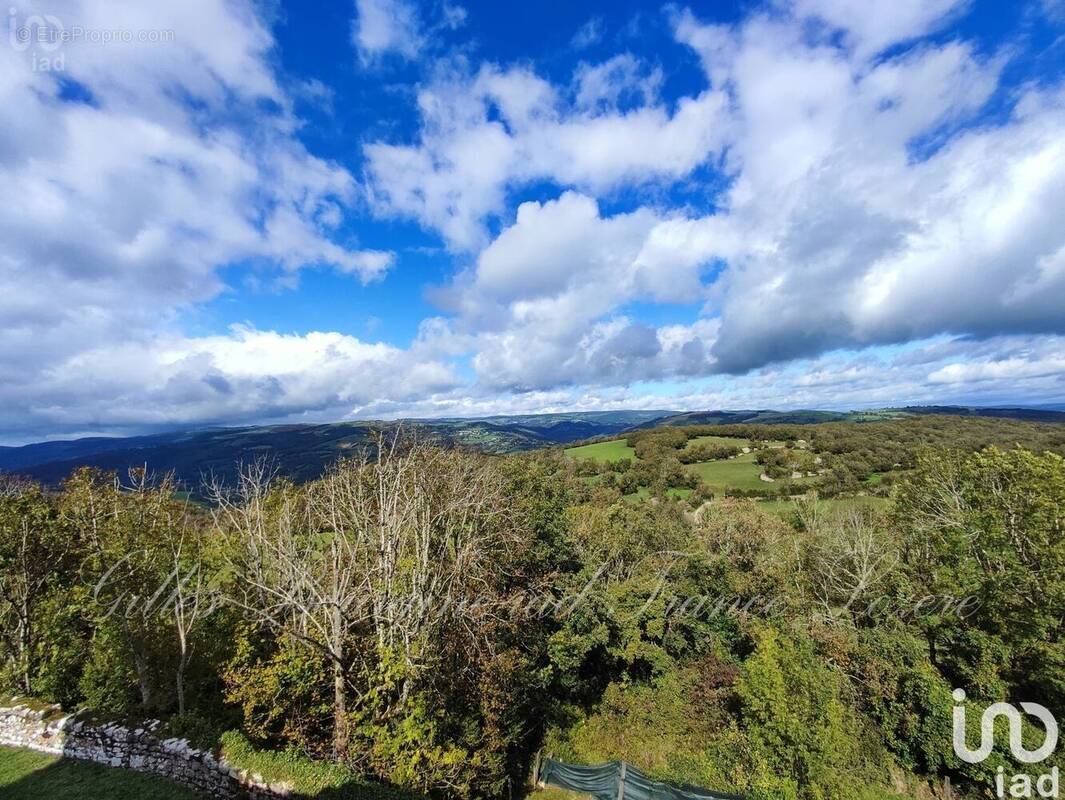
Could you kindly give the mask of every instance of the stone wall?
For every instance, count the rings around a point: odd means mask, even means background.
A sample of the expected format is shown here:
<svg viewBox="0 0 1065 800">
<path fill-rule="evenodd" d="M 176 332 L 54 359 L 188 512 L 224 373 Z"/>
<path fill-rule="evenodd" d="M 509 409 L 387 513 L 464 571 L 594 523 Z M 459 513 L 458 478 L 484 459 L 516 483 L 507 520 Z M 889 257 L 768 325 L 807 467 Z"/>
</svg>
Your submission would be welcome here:
<svg viewBox="0 0 1065 800">
<path fill-rule="evenodd" d="M 0 706 L 0 744 L 22 748 L 156 774 L 193 789 L 218 798 L 249 798 L 253 800 L 272 800 L 291 796 L 289 786 L 282 784 L 268 784 L 262 777 L 234 767 L 209 752 L 193 749 L 185 739 L 161 739 L 154 733 L 160 723 L 153 720 L 140 724 L 94 721 L 88 718 L 64 713 L 58 706 L 33 706 L 15 701 Z"/>
</svg>

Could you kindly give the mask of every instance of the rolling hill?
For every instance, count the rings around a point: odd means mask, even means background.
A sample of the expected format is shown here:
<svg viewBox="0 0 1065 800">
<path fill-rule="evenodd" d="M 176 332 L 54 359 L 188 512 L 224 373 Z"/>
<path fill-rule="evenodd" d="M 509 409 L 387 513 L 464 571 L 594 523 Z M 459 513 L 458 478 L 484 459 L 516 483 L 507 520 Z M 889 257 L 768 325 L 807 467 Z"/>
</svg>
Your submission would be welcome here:
<svg viewBox="0 0 1065 800">
<path fill-rule="evenodd" d="M 488 417 L 475 419 L 406 420 L 401 422 L 377 422 L 371 421 L 201 429 L 132 437 L 92 437 L 73 440 L 44 442 L 16 447 L 0 447 L 0 471 L 18 474 L 50 484 L 57 484 L 79 466 L 92 466 L 119 471 L 145 463 L 158 472 L 173 472 L 186 486 L 197 487 L 206 475 L 230 476 L 238 463 L 264 456 L 274 460 L 282 473 L 298 481 L 313 479 L 338 458 L 370 444 L 375 430 L 402 426 L 420 436 L 454 446 L 466 446 L 490 453 L 516 452 L 617 433 L 674 412 L 644 410 Z"/>
<path fill-rule="evenodd" d="M 845 412 L 807 409 L 790 411 L 760 410 L 721 410 L 684 412 L 648 421 L 634 427 L 643 428 L 666 426 L 749 424 L 814 424 L 828 422 L 867 422 L 911 416 L 937 415 L 1005 418 L 1039 422 L 1065 423 L 1065 411 L 1046 407 L 1026 407 L 1022 406 L 998 407 L 955 406 L 911 406 L 849 411 Z"/>
<path fill-rule="evenodd" d="M 158 472 L 172 472 L 189 487 L 199 486 L 206 475 L 230 476 L 239 462 L 265 456 L 275 461 L 280 472 L 298 481 L 314 479 L 334 460 L 369 444 L 375 430 L 399 426 L 450 446 L 462 446 L 500 454 L 584 441 L 657 426 L 748 424 L 810 424 L 835 421 L 873 421 L 914 415 L 989 416 L 1048 422 L 1065 422 L 1065 411 L 1027 407 L 993 408 L 950 406 L 916 406 L 847 412 L 815 410 L 777 411 L 767 409 L 678 412 L 662 410 L 635 410 L 409 420 L 397 422 L 365 421 L 198 429 L 131 437 L 92 437 L 62 441 L 50 441 L 14 447 L 0 447 L 0 472 L 17 474 L 55 485 L 77 468 L 84 465 L 119 471 L 145 463 Z"/>
</svg>

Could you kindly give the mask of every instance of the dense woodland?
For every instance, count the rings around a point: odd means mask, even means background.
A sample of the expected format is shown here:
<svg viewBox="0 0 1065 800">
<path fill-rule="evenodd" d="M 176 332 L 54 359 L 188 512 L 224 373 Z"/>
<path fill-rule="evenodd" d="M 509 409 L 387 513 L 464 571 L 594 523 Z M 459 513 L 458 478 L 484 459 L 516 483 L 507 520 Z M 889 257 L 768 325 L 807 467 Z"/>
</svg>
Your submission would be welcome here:
<svg viewBox="0 0 1065 800">
<path fill-rule="evenodd" d="M 575 461 L 557 450 L 501 457 L 392 439 L 300 486 L 260 462 L 243 464 L 237 480 L 198 488 L 202 503 L 165 475 L 79 470 L 57 492 L 9 477 L 0 492 L 0 679 L 6 691 L 106 714 L 162 717 L 169 733 L 240 752 L 279 752 L 302 769 L 340 769 L 414 793 L 463 798 L 506 798 L 524 791 L 536 752 L 582 763 L 624 758 L 656 776 L 768 800 L 874 800 L 945 797 L 985 797 L 997 768 L 1025 772 L 1002 746 L 981 765 L 960 762 L 951 746 L 952 688 L 966 688 L 971 722 L 992 701 L 1032 701 L 1065 713 L 1065 519 L 1065 427 L 1000 420 L 931 417 L 878 423 L 657 429 L 631 435 L 636 458 L 606 469 Z M 682 502 L 661 490 L 686 479 L 687 441 L 708 433 L 779 444 L 758 451 L 760 467 L 784 475 L 800 469 L 818 476 L 786 514 L 771 513 L 754 500 L 695 491 Z M 823 502 L 817 497 L 867 490 L 869 476 L 883 473 L 874 490 L 891 497 L 882 509 Z M 634 469 L 653 491 L 644 502 L 627 501 L 622 483 Z M 699 458 L 728 458 L 730 451 L 706 449 Z"/>
</svg>

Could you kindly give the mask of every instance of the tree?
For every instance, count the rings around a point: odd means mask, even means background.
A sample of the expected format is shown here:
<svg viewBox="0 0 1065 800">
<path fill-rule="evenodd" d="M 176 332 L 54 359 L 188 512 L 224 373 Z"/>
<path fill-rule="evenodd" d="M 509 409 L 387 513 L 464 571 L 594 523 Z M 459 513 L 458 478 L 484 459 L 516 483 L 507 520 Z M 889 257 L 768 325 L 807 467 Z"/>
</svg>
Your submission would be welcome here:
<svg viewBox="0 0 1065 800">
<path fill-rule="evenodd" d="M 203 530 L 199 525 L 189 524 L 186 517 L 186 523 L 170 543 L 173 588 L 168 596 L 166 606 L 172 620 L 177 641 L 178 653 L 175 669 L 175 686 L 178 714 L 186 714 L 185 679 L 191 656 L 193 635 L 197 628 L 214 609 L 214 597 L 208 584 L 204 554 Z"/>
<path fill-rule="evenodd" d="M 69 538 L 52 505 L 38 487 L 28 484 L 8 482 L 0 496 L 0 638 L 21 692 L 31 695 L 34 690 L 35 652 L 38 644 L 36 632 L 40 605 L 55 588 L 63 565 L 77 557 L 74 542 Z"/>
<path fill-rule="evenodd" d="M 360 613 L 356 566 L 350 543 L 340 530 L 314 531 L 308 493 L 284 481 L 277 481 L 270 465 L 263 460 L 239 466 L 236 485 L 230 489 L 217 482 L 209 488 L 218 529 L 228 538 L 225 554 L 232 572 L 230 600 L 264 626 L 281 636 L 301 642 L 327 659 L 334 674 L 334 756 L 339 759 L 347 754 L 347 638 Z"/>
<path fill-rule="evenodd" d="M 926 616 L 922 621 L 936 662 L 957 683 L 976 684 L 990 695 L 1005 683 L 1023 686 L 1028 695 L 1058 707 L 1065 701 L 1065 683 L 1060 666 L 1065 662 L 1061 633 L 1065 601 L 1065 459 L 1053 453 L 1036 454 L 1022 449 L 1007 451 L 990 448 L 977 454 L 927 453 L 920 458 L 914 474 L 899 488 L 896 516 L 904 535 L 904 558 L 913 582 L 923 595 L 974 599 L 979 611 L 963 624 L 951 613 Z M 997 665 L 978 672 L 977 666 L 984 663 Z"/>
<path fill-rule="evenodd" d="M 365 456 L 337 464 L 325 477 L 302 490 L 283 483 L 272 488 L 271 473 L 264 463 L 243 466 L 235 492 L 214 489 L 218 526 L 230 539 L 229 553 L 234 576 L 235 602 L 276 634 L 298 640 L 327 658 L 333 672 L 334 756 L 347 758 L 352 695 L 359 710 L 374 704 L 373 717 L 383 720 L 408 704 L 415 681 L 437 658 L 446 627 L 451 646 L 470 648 L 466 664 L 475 665 L 483 624 L 499 615 L 505 604 L 494 588 L 506 579 L 506 552 L 522 544 L 518 533 L 505 523 L 509 514 L 502 473 L 484 457 L 381 438 L 373 460 Z"/>
<path fill-rule="evenodd" d="M 799 520 L 807 535 L 806 557 L 807 569 L 814 595 L 825 617 L 830 620 L 838 619 L 842 614 L 859 612 L 862 601 L 876 589 L 885 587 L 895 572 L 900 560 L 899 548 L 888 531 L 887 520 L 873 510 L 858 506 L 848 506 L 834 513 L 824 513 L 815 496 L 796 501 Z"/>
<path fill-rule="evenodd" d="M 112 627 L 131 657 L 142 708 L 160 708 L 167 704 L 158 693 L 158 663 L 168 659 L 167 647 L 169 615 L 165 613 L 173 566 L 172 544 L 182 536 L 188 525 L 188 503 L 178 499 L 178 486 L 172 475 L 157 476 L 144 467 L 129 470 L 124 484 L 115 475 L 88 468 L 77 470 L 65 484 L 60 503 L 62 518 L 85 543 L 86 557 L 82 575 L 90 594 L 90 611 L 97 629 Z"/>
</svg>

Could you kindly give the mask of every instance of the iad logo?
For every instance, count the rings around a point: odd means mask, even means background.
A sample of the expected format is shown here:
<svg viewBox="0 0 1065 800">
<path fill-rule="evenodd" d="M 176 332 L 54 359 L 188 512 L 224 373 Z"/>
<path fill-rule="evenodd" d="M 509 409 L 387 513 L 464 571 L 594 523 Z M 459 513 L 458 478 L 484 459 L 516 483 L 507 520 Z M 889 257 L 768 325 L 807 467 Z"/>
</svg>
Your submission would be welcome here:
<svg viewBox="0 0 1065 800">
<path fill-rule="evenodd" d="M 17 8 L 11 7 L 9 11 L 9 44 L 17 51 L 22 52 L 29 51 L 30 66 L 33 71 L 46 72 L 57 72 L 65 69 L 65 57 L 63 52 L 57 52 L 67 39 L 67 33 L 59 18 L 50 14 L 30 14 L 23 20 L 19 20 Z"/>
<path fill-rule="evenodd" d="M 1027 765 L 1043 761 L 1054 752 L 1058 739 L 1058 728 L 1055 718 L 1048 709 L 1039 704 L 1023 702 L 1019 704 L 1023 711 L 1037 718 L 1046 730 L 1046 736 L 1042 745 L 1034 750 L 1025 749 L 1022 739 L 1023 723 L 1021 714 L 1013 705 L 1006 703 L 994 703 L 983 711 L 980 728 L 980 746 L 974 750 L 968 747 L 966 739 L 966 708 L 962 705 L 966 698 L 965 690 L 957 689 L 952 693 L 956 704 L 953 709 L 953 746 L 955 754 L 963 761 L 974 764 L 984 761 L 990 754 L 994 746 L 994 722 L 1000 715 L 1008 720 L 1010 749 L 1015 759 Z M 1033 777 L 1023 772 L 1013 776 L 1008 785 L 1009 796 L 1017 798 L 1035 797 L 1033 790 L 1038 791 L 1038 797 L 1059 798 L 1059 775 L 1056 767 L 1049 773 L 1040 775 L 1033 781 Z M 1007 796 L 1006 776 L 1000 766 L 996 779 L 996 795 L 1002 799 Z"/>
<path fill-rule="evenodd" d="M 1010 751 L 1019 762 L 1030 764 L 1045 760 L 1055 749 L 1058 738 L 1058 727 L 1055 719 L 1048 709 L 1040 704 L 1021 702 L 1021 708 L 1041 721 L 1048 735 L 1040 748 L 1030 751 L 1025 748 L 1022 741 L 1022 716 L 1013 705 L 999 702 L 991 705 L 984 711 L 981 719 L 980 746 L 974 750 L 968 747 L 966 741 L 966 709 L 961 705 L 956 705 L 953 710 L 953 744 L 956 755 L 965 762 L 975 764 L 984 761 L 990 754 L 994 746 L 993 731 L 995 718 L 1002 715 L 1008 719 L 1009 725 Z M 954 702 L 961 704 L 966 698 L 965 690 L 957 689 L 953 693 Z"/>
</svg>

